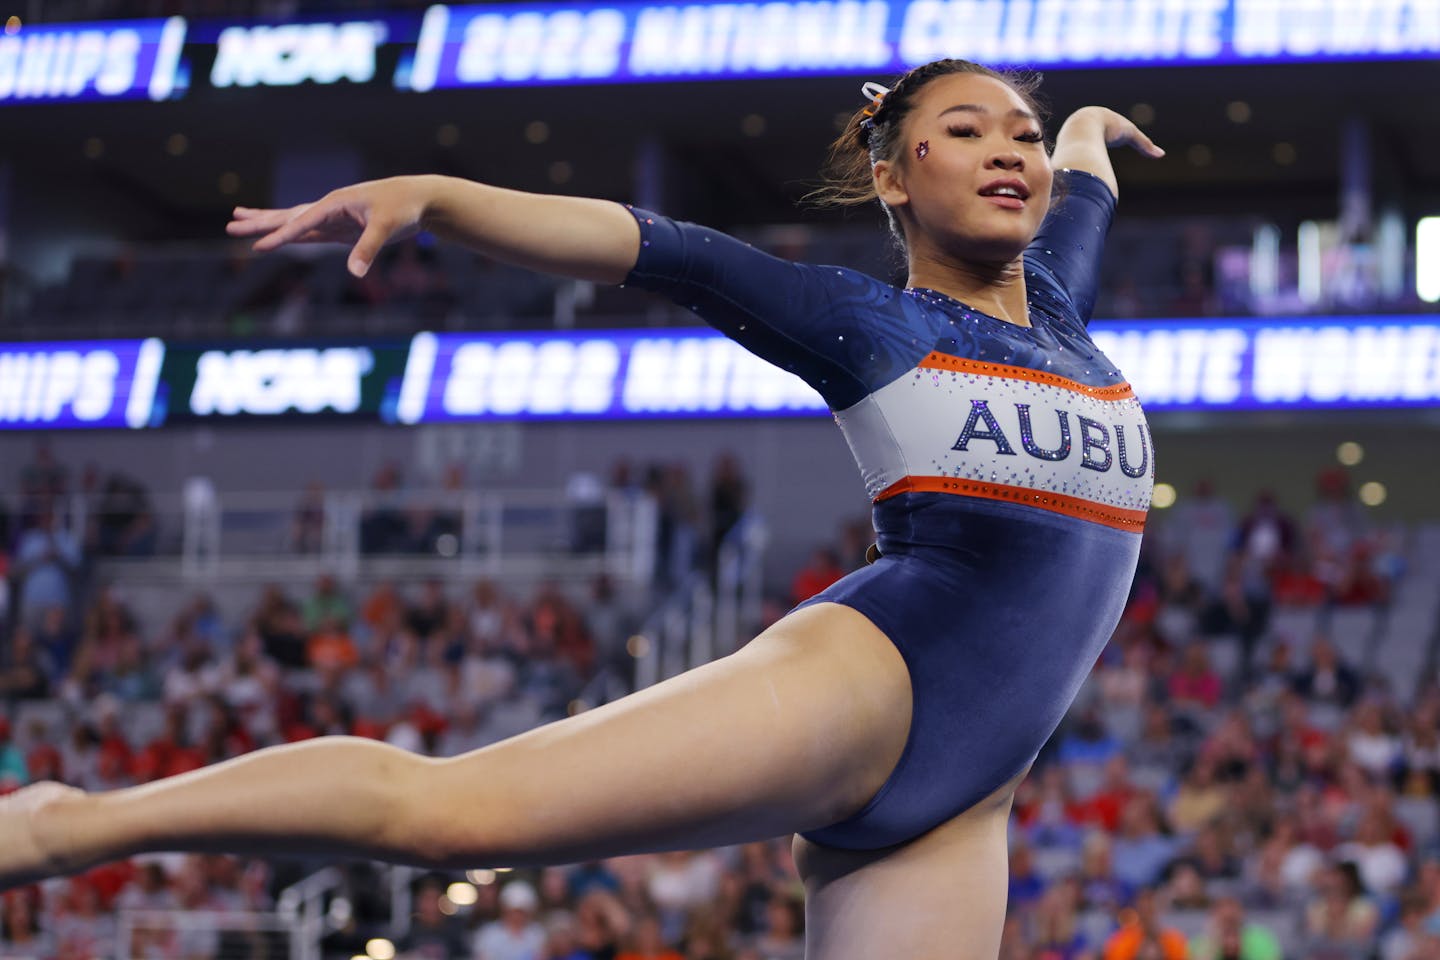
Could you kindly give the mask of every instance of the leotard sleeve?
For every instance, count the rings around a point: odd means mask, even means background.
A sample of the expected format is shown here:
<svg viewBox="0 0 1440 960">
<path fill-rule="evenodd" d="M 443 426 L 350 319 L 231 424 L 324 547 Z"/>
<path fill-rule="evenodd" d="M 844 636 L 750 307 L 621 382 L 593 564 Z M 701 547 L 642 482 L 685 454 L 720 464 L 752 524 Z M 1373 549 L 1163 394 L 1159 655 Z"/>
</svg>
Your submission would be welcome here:
<svg viewBox="0 0 1440 960">
<path fill-rule="evenodd" d="M 640 225 L 642 242 L 637 262 L 625 283 L 657 292 L 696 312 L 708 324 L 762 358 L 803 378 L 836 411 L 853 405 L 881 384 L 914 366 L 918 342 L 913 313 L 902 306 L 897 289 L 856 270 L 792 262 L 766 253 L 723 233 L 631 207 Z"/>
<path fill-rule="evenodd" d="M 1024 254 L 1027 272 L 1035 274 L 1043 284 L 1070 301 L 1082 324 L 1088 325 L 1097 295 L 1100 268 L 1106 236 L 1116 208 L 1116 199 L 1105 182 L 1083 170 L 1056 171 L 1056 186 L 1064 189 L 1065 195 L 1047 216 L 1039 232 Z"/>
</svg>

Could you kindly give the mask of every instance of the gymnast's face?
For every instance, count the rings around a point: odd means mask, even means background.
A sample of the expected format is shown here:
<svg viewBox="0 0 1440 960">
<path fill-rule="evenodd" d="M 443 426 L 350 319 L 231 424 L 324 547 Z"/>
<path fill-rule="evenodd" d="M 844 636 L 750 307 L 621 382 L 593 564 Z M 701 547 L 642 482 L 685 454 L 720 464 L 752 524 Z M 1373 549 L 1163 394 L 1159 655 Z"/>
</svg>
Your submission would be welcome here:
<svg viewBox="0 0 1440 960">
<path fill-rule="evenodd" d="M 928 82 L 918 93 L 900 133 L 900 152 L 893 161 L 879 161 L 875 167 L 877 191 L 901 220 L 912 255 L 993 263 L 1015 260 L 1035 236 L 1049 207 L 1053 174 L 1040 123 L 1013 88 L 994 78 L 973 74 L 951 74 Z"/>
</svg>

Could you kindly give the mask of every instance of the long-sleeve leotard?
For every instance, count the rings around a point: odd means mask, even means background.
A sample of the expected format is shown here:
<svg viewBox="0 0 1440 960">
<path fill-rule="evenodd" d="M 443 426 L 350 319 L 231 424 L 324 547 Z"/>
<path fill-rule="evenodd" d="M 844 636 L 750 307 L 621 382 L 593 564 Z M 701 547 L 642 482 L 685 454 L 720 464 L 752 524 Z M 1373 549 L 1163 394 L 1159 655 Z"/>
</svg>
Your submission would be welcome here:
<svg viewBox="0 0 1440 960">
<path fill-rule="evenodd" d="M 636 210 L 644 244 L 629 282 L 667 294 L 763 358 L 797 374 L 824 396 L 847 439 L 872 497 L 881 560 L 849 575 L 810 602 L 844 604 L 862 613 L 897 645 L 909 669 L 914 700 L 905 753 L 882 789 L 854 817 L 805 832 L 811 840 L 841 847 L 875 849 L 910 840 L 975 804 L 1025 769 L 1055 729 L 1117 623 L 1133 576 L 1155 463 L 1142 412 L 1127 383 L 1086 334 L 1103 244 L 1115 202 L 1104 183 L 1084 173 L 1061 174 L 1063 197 L 1024 256 L 1030 328 L 1004 322 L 930 290 L 902 290 L 852 270 L 792 263 L 765 254 L 722 234 Z"/>
</svg>

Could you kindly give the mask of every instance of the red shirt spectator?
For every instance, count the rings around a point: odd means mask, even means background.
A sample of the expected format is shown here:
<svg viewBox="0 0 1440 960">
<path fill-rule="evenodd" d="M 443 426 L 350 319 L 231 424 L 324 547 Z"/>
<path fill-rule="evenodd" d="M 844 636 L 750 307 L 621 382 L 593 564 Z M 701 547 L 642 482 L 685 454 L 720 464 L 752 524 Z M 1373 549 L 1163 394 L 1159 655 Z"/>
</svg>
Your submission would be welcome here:
<svg viewBox="0 0 1440 960">
<path fill-rule="evenodd" d="M 845 572 L 840 566 L 834 551 L 828 548 L 822 548 L 815 551 L 809 563 L 798 572 L 792 582 L 792 599 L 795 604 L 801 603 L 828 588 L 844 576 Z"/>
<path fill-rule="evenodd" d="M 1210 667 L 1203 647 L 1197 645 L 1186 648 L 1182 667 L 1171 676 L 1168 684 L 1170 695 L 1176 703 L 1202 706 L 1207 709 L 1215 707 L 1219 703 L 1222 691 L 1220 678 Z"/>
</svg>

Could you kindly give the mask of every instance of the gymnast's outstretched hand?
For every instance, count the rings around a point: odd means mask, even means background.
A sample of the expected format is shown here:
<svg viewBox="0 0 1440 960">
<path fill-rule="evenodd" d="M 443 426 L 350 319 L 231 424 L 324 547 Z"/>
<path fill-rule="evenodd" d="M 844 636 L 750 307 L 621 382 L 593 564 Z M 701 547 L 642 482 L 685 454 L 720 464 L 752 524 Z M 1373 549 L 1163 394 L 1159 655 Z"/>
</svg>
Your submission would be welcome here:
<svg viewBox="0 0 1440 960">
<path fill-rule="evenodd" d="M 317 201 L 285 209 L 267 209 L 235 208 L 226 232 L 235 237 L 258 237 L 253 246 L 256 251 L 268 252 L 290 243 L 344 243 L 353 245 L 347 266 L 353 275 L 363 277 L 384 244 L 408 238 L 419 232 L 429 195 L 422 177 L 395 177 L 352 185 L 333 191 Z"/>
<path fill-rule="evenodd" d="M 85 795 L 84 791 L 54 782 L 43 782 L 22 789 L 0 800 L 0 890 L 26 885 L 67 871 L 67 866 L 48 849 L 36 831 L 36 815 L 49 805 Z"/>
<path fill-rule="evenodd" d="M 1119 194 L 1118 182 L 1108 155 L 1108 148 L 1130 146 L 1144 156 L 1157 160 L 1166 154 L 1133 122 L 1115 111 L 1099 106 L 1087 106 L 1076 111 L 1066 119 L 1057 136 L 1051 159 L 1055 169 L 1074 169 L 1088 172 L 1102 179 L 1118 198 Z"/>
</svg>

